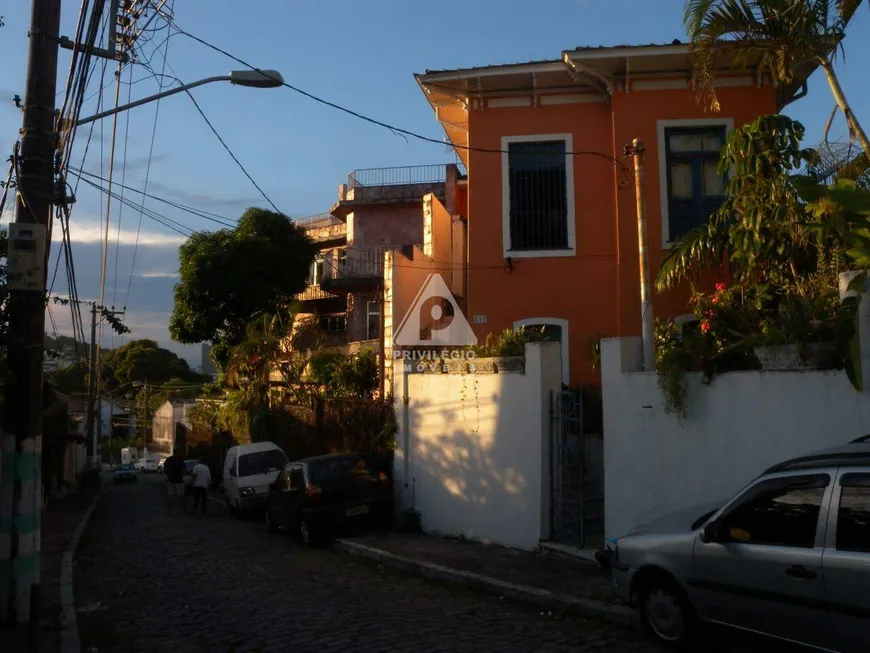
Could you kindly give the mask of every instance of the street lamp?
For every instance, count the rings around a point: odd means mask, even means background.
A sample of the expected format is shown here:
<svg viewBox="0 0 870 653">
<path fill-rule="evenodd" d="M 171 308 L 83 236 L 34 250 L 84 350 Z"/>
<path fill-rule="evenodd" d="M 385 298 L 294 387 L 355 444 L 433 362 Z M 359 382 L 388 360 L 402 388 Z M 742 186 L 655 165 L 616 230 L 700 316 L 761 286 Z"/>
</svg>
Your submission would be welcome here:
<svg viewBox="0 0 870 653">
<path fill-rule="evenodd" d="M 150 102 L 165 97 L 189 90 L 196 87 L 213 82 L 228 81 L 234 85 L 255 88 L 274 88 L 282 86 L 284 82 L 283 78 L 279 72 L 274 70 L 240 70 L 238 71 L 231 71 L 228 75 L 211 77 L 170 89 L 112 109 L 79 120 L 74 124 L 78 127 Z"/>
</svg>

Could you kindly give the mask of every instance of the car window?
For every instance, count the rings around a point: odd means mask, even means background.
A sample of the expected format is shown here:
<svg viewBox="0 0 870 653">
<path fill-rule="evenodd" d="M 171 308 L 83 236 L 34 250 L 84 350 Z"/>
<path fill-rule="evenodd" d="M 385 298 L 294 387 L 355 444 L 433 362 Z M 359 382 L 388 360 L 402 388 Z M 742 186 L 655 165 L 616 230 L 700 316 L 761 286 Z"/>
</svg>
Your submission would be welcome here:
<svg viewBox="0 0 870 653">
<path fill-rule="evenodd" d="M 826 487 L 830 481 L 830 477 L 824 474 L 769 479 L 756 484 L 720 522 L 720 535 L 727 541 L 765 545 L 810 548 L 814 546 L 819 514 Z"/>
<path fill-rule="evenodd" d="M 297 467 L 290 470 L 290 478 L 289 476 L 290 483 L 289 487 L 295 488 L 299 488 L 304 487 L 305 484 L 303 470 Z"/>
<path fill-rule="evenodd" d="M 836 545 L 837 550 L 870 553 L 870 474 L 852 473 L 844 475 L 841 479 L 841 492 L 837 522 Z"/>
<path fill-rule="evenodd" d="M 245 477 L 277 471 L 283 469 L 288 461 L 282 450 L 277 449 L 272 449 L 264 451 L 239 455 L 238 463 L 238 476 Z"/>
<path fill-rule="evenodd" d="M 364 461 L 360 456 L 341 456 L 318 461 L 309 465 L 309 474 L 314 485 L 325 486 L 331 483 L 339 482 L 349 476 L 364 475 L 371 475 Z"/>
</svg>

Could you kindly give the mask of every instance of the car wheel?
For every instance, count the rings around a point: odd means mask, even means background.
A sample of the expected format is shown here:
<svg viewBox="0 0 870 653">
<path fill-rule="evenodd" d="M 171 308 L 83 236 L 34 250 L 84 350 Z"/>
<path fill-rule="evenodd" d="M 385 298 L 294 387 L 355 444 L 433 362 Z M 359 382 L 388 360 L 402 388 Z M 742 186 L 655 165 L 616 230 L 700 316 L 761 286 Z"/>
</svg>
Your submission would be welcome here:
<svg viewBox="0 0 870 653">
<path fill-rule="evenodd" d="M 273 517 L 267 508 L 265 511 L 265 521 L 268 531 L 272 533 L 278 532 L 279 528 Z"/>
<path fill-rule="evenodd" d="M 639 605 L 642 624 L 660 643 L 673 648 L 682 648 L 691 642 L 696 632 L 698 621 L 691 603 L 676 582 L 663 574 L 656 574 L 643 579 L 639 592 Z"/>
</svg>

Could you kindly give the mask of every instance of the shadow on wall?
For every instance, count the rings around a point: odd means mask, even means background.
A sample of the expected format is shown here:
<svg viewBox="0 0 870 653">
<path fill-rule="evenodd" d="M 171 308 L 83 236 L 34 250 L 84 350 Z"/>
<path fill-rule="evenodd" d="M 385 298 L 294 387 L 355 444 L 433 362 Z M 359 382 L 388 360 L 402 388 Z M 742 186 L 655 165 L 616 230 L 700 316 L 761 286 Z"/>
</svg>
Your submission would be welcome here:
<svg viewBox="0 0 870 653">
<path fill-rule="evenodd" d="M 525 549 L 534 548 L 549 529 L 549 391 L 561 387 L 558 345 L 545 344 L 527 348 L 526 373 L 472 374 L 398 374 L 397 392 L 401 395 L 396 403 L 400 432 L 399 445 L 408 447 L 397 452 L 396 473 L 402 503 L 420 512 L 424 531 L 463 536 L 472 539 Z M 408 402 L 405 406 L 400 389 L 407 380 Z"/>
</svg>

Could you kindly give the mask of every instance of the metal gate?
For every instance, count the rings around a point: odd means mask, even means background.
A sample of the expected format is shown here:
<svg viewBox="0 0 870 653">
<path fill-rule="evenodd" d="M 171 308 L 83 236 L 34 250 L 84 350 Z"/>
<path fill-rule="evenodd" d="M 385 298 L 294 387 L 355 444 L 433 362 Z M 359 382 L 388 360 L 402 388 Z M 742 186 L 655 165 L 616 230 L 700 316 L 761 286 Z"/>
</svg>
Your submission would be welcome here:
<svg viewBox="0 0 870 653">
<path fill-rule="evenodd" d="M 598 437 L 584 435 L 582 395 L 574 390 L 564 390 L 557 393 L 551 393 L 551 466 L 550 470 L 551 502 L 551 540 L 582 548 L 590 544 L 590 535 L 596 536 L 603 531 L 603 470 L 591 470 L 590 447 L 594 442 L 589 438 Z"/>
</svg>

